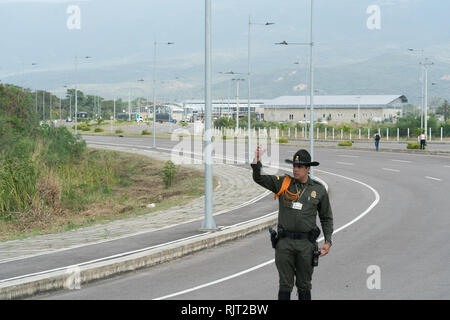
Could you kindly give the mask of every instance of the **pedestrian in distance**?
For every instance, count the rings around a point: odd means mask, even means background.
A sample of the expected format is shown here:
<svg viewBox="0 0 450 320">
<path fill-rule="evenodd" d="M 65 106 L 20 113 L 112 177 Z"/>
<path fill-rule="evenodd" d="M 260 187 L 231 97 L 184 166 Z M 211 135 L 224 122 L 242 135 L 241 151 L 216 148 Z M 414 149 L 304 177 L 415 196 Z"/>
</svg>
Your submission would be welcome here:
<svg viewBox="0 0 450 320">
<path fill-rule="evenodd" d="M 380 132 L 376 132 L 374 136 L 375 144 L 376 151 L 379 151 L 379 144 L 381 137 L 379 133 Z"/>
<path fill-rule="evenodd" d="M 418 138 L 418 139 L 420 143 L 420 150 L 425 150 L 426 142 L 426 137 L 423 131 L 422 131 Z"/>
<path fill-rule="evenodd" d="M 292 175 L 278 176 L 261 174 L 262 163 L 261 158 L 265 151 L 259 145 L 255 154 L 255 158 L 251 166 L 253 170 L 253 178 L 255 182 L 274 193 L 274 199 L 278 199 L 279 209 L 277 230 L 269 229 L 272 245 L 275 250 L 275 262 L 279 276 L 278 300 L 290 300 L 291 294 L 294 284 L 297 288 L 299 300 L 311 300 L 312 278 L 313 270 L 318 264 L 318 259 L 328 254 L 332 244 L 331 239 L 333 231 L 333 217 L 327 189 L 320 183 L 309 176 L 311 166 L 318 166 L 319 162 L 311 161 L 311 157 L 307 150 L 300 150 L 294 154 L 293 160 L 287 159 L 286 162 L 293 165 Z M 319 249 L 317 241 L 320 231 L 316 224 L 317 213 L 318 214 L 324 235 L 325 241 L 324 245 Z"/>
</svg>

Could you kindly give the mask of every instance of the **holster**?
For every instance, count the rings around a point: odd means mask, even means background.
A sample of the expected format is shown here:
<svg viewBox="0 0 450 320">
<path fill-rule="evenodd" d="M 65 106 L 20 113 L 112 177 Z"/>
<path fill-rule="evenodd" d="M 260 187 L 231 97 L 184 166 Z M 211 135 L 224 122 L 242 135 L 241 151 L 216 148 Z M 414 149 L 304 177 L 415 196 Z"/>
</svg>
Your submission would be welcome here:
<svg viewBox="0 0 450 320">
<path fill-rule="evenodd" d="M 308 236 L 308 240 L 313 243 L 317 243 L 316 242 L 321 232 L 319 228 L 317 226 L 309 232 Z"/>
<path fill-rule="evenodd" d="M 275 250 L 276 248 L 277 243 L 279 240 L 279 236 L 277 232 L 271 227 L 269 227 L 270 238 L 271 240 L 272 246 Z"/>
</svg>

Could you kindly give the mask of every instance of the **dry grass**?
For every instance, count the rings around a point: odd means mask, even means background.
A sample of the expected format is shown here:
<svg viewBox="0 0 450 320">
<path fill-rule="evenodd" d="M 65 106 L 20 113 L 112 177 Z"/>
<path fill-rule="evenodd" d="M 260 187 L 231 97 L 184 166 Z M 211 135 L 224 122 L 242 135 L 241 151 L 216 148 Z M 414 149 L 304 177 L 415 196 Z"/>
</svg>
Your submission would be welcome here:
<svg viewBox="0 0 450 320">
<path fill-rule="evenodd" d="M 160 171 L 166 163 L 146 157 L 117 152 L 99 151 L 90 151 L 108 159 L 109 170 L 114 172 L 115 183 L 107 182 L 112 188 L 96 192 L 78 192 L 74 198 L 69 201 L 62 196 L 63 184 L 68 181 L 61 181 L 56 172 L 49 172 L 41 177 L 36 186 L 38 191 L 33 203 L 37 205 L 33 209 L 33 214 L 25 213 L 18 213 L 15 219 L 6 221 L 0 219 L 0 241 L 19 239 L 41 234 L 55 233 L 88 226 L 97 223 L 103 223 L 167 209 L 173 206 L 183 205 L 204 194 L 204 178 L 202 173 L 196 170 L 179 167 L 174 183 L 170 188 L 166 189 Z M 156 203 L 156 208 L 147 208 L 146 205 Z M 45 199 L 45 205 L 42 204 L 41 199 Z"/>
</svg>

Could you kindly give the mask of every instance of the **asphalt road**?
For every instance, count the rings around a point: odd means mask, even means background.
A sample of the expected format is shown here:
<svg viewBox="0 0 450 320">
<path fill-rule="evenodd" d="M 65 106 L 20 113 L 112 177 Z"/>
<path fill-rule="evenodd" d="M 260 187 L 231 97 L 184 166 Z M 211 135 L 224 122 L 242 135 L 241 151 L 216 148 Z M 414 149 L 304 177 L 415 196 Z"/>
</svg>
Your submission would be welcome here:
<svg viewBox="0 0 450 320">
<path fill-rule="evenodd" d="M 450 187 L 450 158 L 439 156 L 316 148 L 315 159 L 321 163 L 315 173 L 329 184 L 337 233 L 333 237 L 333 245 L 329 255 L 321 259 L 313 275 L 313 299 L 450 299 L 450 251 L 448 247 L 450 221 L 448 191 Z M 43 299 L 214 299 L 276 299 L 278 280 L 276 268 L 272 262 L 274 254 L 266 231 L 251 236 L 165 264 L 150 269 L 121 276 L 87 285 L 76 291 L 62 291 L 39 297 Z M 88 142 L 107 143 L 142 147 L 151 146 L 151 140 L 139 138 L 86 137 Z M 289 158 L 298 148 L 294 146 L 281 146 L 280 159 Z M 176 142 L 158 139 L 158 146 L 169 150 Z M 257 209 L 261 215 L 273 209 L 273 203 L 268 202 Z"/>
</svg>

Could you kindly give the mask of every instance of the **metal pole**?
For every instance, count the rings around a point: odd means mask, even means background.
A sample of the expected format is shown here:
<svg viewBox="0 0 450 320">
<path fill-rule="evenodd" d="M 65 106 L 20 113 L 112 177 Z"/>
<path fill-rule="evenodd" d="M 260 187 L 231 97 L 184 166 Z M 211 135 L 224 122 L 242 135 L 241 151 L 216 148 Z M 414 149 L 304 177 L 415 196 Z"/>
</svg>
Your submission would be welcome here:
<svg viewBox="0 0 450 320">
<path fill-rule="evenodd" d="M 75 84 L 75 135 L 77 135 L 77 84 Z M 76 76 L 77 78 L 77 55 L 75 58 L 75 66 Z M 76 80 L 78 79 L 74 79 Z"/>
<path fill-rule="evenodd" d="M 45 123 L 45 89 L 43 92 L 43 120 Z"/>
<path fill-rule="evenodd" d="M 49 117 L 51 122 L 52 120 L 52 94 L 50 91 L 50 115 Z"/>
<path fill-rule="evenodd" d="M 250 42 L 251 22 L 251 16 L 249 15 L 248 36 L 248 130 L 249 134 L 248 139 L 248 163 L 251 163 L 251 140 L 250 136 L 251 124 L 251 119 L 250 121 L 251 115 L 250 109 L 251 99 L 250 101 L 251 88 L 250 75 L 251 77 L 250 60 Z"/>
<path fill-rule="evenodd" d="M 155 75 L 156 69 L 155 71 L 156 65 L 156 51 L 157 43 L 155 40 L 154 45 L 154 49 L 153 68 L 153 148 L 156 148 L 156 109 L 155 92 L 156 80 Z"/>
<path fill-rule="evenodd" d="M 313 21 L 314 15 L 314 0 L 311 0 L 311 30 L 310 53 L 310 149 L 311 161 L 314 161 L 314 114 L 313 116 L 314 110 L 314 100 L 313 102 L 314 96 L 314 61 L 313 57 L 314 49 L 314 31 L 313 27 L 314 27 Z M 314 177 L 314 167 L 311 167 L 310 171 L 310 175 L 313 180 Z"/>
<path fill-rule="evenodd" d="M 62 119 L 62 100 L 61 95 L 59 101 L 60 99 L 60 122 Z"/>
<path fill-rule="evenodd" d="M 205 217 L 201 228 L 204 230 L 217 230 L 213 215 L 213 186 L 212 163 L 213 159 L 212 156 L 213 148 L 211 130 L 212 126 L 212 122 L 211 79 L 212 75 L 211 68 L 211 0 L 205 0 L 205 126 L 204 143 L 205 175 Z"/>
<path fill-rule="evenodd" d="M 424 64 L 425 70 L 425 107 L 424 124 L 425 138 L 427 138 L 427 122 L 428 104 L 428 65 L 426 64 Z"/>
<path fill-rule="evenodd" d="M 129 91 L 128 109 L 129 117 L 129 121 L 131 121 L 131 88 Z"/>
</svg>

